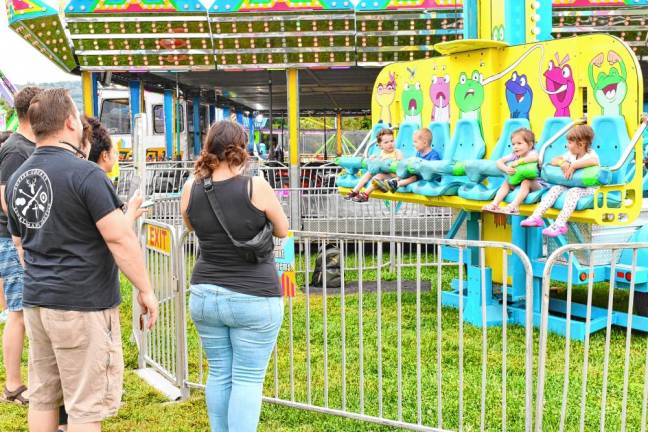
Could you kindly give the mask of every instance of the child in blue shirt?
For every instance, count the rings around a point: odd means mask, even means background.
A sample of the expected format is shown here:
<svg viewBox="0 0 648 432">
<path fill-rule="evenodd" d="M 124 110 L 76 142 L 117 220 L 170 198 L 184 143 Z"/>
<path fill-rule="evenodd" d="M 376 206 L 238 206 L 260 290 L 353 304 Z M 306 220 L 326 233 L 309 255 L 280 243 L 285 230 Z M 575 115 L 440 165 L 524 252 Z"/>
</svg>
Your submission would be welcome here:
<svg viewBox="0 0 648 432">
<path fill-rule="evenodd" d="M 425 160 L 439 160 L 441 159 L 438 153 L 431 147 L 432 139 L 432 132 L 427 128 L 421 128 L 414 133 L 413 140 L 414 146 L 417 151 L 415 157 Z M 396 177 L 385 180 L 374 180 L 374 185 L 380 190 L 384 192 L 394 192 L 400 187 L 406 186 L 419 180 L 418 176 L 411 176 L 405 179 L 400 179 Z"/>
</svg>

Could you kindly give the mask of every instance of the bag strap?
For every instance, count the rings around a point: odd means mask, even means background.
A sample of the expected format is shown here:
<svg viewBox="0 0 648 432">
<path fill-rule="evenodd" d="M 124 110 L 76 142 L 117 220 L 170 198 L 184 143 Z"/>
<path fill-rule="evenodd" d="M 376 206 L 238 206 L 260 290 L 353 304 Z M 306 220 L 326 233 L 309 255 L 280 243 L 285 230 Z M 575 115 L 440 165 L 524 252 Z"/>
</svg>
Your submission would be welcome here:
<svg viewBox="0 0 648 432">
<path fill-rule="evenodd" d="M 213 186 L 212 178 L 208 177 L 203 180 L 203 187 L 205 191 L 211 208 L 217 219 L 221 225 L 223 229 L 231 241 L 236 247 L 241 247 L 245 245 L 234 239 L 229 230 L 224 222 L 225 218 L 221 208 L 218 203 Z"/>
</svg>

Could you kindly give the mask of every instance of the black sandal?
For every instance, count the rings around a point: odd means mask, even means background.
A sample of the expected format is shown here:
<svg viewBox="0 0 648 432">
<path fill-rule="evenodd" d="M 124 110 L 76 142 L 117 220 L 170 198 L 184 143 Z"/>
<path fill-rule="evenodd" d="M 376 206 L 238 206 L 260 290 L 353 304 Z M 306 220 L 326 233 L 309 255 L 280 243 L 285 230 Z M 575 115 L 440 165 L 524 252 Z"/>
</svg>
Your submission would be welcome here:
<svg viewBox="0 0 648 432">
<path fill-rule="evenodd" d="M 9 391 L 5 385 L 4 390 L 4 397 L 5 401 L 14 403 L 22 405 L 29 405 L 29 400 L 24 397 L 23 394 L 27 389 L 26 385 L 22 385 L 14 391 Z"/>
</svg>

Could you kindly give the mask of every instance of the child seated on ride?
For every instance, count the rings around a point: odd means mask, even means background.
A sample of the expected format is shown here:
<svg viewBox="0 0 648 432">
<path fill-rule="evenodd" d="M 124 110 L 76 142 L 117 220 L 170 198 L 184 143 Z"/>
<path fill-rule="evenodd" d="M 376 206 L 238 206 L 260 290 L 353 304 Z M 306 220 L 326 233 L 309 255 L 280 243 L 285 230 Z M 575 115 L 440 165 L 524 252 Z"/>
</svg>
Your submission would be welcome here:
<svg viewBox="0 0 648 432">
<path fill-rule="evenodd" d="M 523 164 L 538 162 L 538 153 L 533 149 L 535 142 L 535 137 L 532 131 L 526 128 L 519 128 L 511 134 L 512 153 L 497 160 L 497 167 L 508 176 L 510 176 L 516 173 L 516 167 Z M 547 186 L 541 179 L 524 179 L 519 185 L 519 190 L 512 202 L 502 209 L 500 209 L 499 205 L 511 191 L 518 187 L 509 183 L 508 177 L 502 184 L 498 190 L 492 202 L 482 208 L 484 211 L 497 212 L 514 215 L 519 214 L 519 206 L 531 191 L 537 191 Z"/>
<path fill-rule="evenodd" d="M 562 209 L 553 224 L 542 231 L 543 235 L 554 237 L 567 233 L 567 221 L 575 209 L 579 199 L 591 195 L 596 191 L 596 187 L 574 187 L 570 188 L 560 185 L 554 185 L 546 193 L 532 215 L 520 223 L 522 227 L 543 227 L 542 216 L 555 202 L 563 192 L 567 191 Z M 570 179 L 576 170 L 592 166 L 599 166 L 599 157 L 591 147 L 594 136 L 592 128 L 586 125 L 579 125 L 570 130 L 567 136 L 568 143 L 567 147 L 568 151 L 552 160 L 551 165 L 560 167 L 563 172 L 565 179 Z"/>
<path fill-rule="evenodd" d="M 421 128 L 414 133 L 413 140 L 414 147 L 416 151 L 415 157 L 424 160 L 440 160 L 439 154 L 431 146 L 433 136 L 431 131 L 427 128 Z M 379 180 L 377 179 L 373 181 L 376 187 L 383 192 L 395 192 L 400 187 L 404 187 L 421 179 L 416 176 L 411 176 L 405 179 L 401 179 L 396 176 L 386 180 Z"/>
<path fill-rule="evenodd" d="M 395 174 L 387 173 L 380 173 L 373 176 L 370 172 L 366 172 L 361 178 L 355 187 L 346 197 L 346 199 L 351 199 L 355 202 L 367 202 L 376 185 L 372 182 L 365 192 L 360 191 L 371 179 L 382 180 L 395 176 Z M 378 157 L 378 159 L 383 160 L 391 159 L 392 160 L 398 160 L 402 159 L 402 155 L 400 151 L 395 148 L 395 144 L 393 130 L 384 128 L 386 129 L 381 129 L 377 136 L 377 143 L 381 149 L 381 153 Z"/>
</svg>

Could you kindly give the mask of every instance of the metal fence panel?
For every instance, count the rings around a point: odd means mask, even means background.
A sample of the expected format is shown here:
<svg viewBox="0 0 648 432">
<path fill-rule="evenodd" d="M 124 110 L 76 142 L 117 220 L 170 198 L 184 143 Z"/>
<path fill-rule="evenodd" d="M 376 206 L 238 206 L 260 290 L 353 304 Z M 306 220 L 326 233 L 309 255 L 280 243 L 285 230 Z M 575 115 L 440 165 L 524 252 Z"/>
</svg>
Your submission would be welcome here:
<svg viewBox="0 0 648 432">
<path fill-rule="evenodd" d="M 295 232 L 299 292 L 295 298 L 286 298 L 285 321 L 270 363 L 265 388 L 266 401 L 283 405 L 415 430 L 531 430 L 532 412 L 533 355 L 532 304 L 527 305 L 527 329 L 512 329 L 514 337 L 508 338 L 506 319 L 502 326 L 479 329 L 464 325 L 463 304 L 458 311 L 441 307 L 441 293 L 457 283 L 461 292 L 468 284 L 465 267 L 446 263 L 442 252 L 446 246 L 457 248 L 460 259 L 476 251 L 483 257 L 478 265 L 484 267 L 484 253 L 501 253 L 506 261 L 509 254 L 516 255 L 527 272 L 528 295 L 531 299 L 532 274 L 529 259 L 515 246 L 504 243 L 357 235 Z M 197 334 L 189 322 L 186 386 L 204 388 L 207 366 Z M 192 233 L 183 236 L 185 296 L 188 289 L 188 274 L 197 253 L 197 244 Z M 480 288 L 486 292 L 485 277 Z M 502 316 L 507 317 L 505 300 Z"/>
<path fill-rule="evenodd" d="M 149 332 L 141 329 L 139 305 L 133 300 L 133 327 L 140 351 L 139 362 L 140 369 L 149 365 L 179 388 L 185 387 L 183 381 L 185 368 L 185 312 L 180 281 L 178 274 L 181 265 L 178 261 L 178 242 L 174 227 L 168 224 L 150 220 L 143 220 L 141 234 L 141 241 L 145 256 L 145 263 L 153 289 L 159 301 L 159 314 L 157 323 Z M 137 293 L 134 289 L 133 294 L 135 300 Z"/>
<path fill-rule="evenodd" d="M 600 244 L 570 244 L 555 250 L 547 260 L 544 269 L 541 298 L 541 320 L 535 424 L 535 431 L 550 430 L 646 430 L 646 413 L 648 405 L 648 338 L 632 330 L 633 320 L 648 321 L 646 316 L 637 316 L 634 306 L 639 295 L 636 280 L 645 285 L 645 262 L 638 266 L 637 258 L 639 251 L 648 247 L 648 243 L 604 243 Z M 551 275 L 554 265 L 567 261 L 568 274 L 566 290 L 566 300 L 556 299 L 558 293 L 552 292 Z M 582 255 L 591 258 L 582 264 L 588 264 L 586 293 L 579 292 L 573 283 L 572 266 Z M 593 284 L 596 256 L 609 256 L 610 273 L 609 282 Z M 558 322 L 548 313 L 553 302 L 564 302 L 564 321 Z M 572 341 L 574 325 L 585 321 L 584 343 Z M 549 334 L 549 330 L 559 325 L 563 328 L 565 338 Z M 631 255 L 631 263 L 620 263 L 619 258 L 624 252 Z M 575 300 L 578 295 L 586 303 L 580 304 Z M 597 329 L 605 328 L 605 332 L 593 333 Z M 626 328 L 612 327 L 613 323 Z"/>
</svg>

